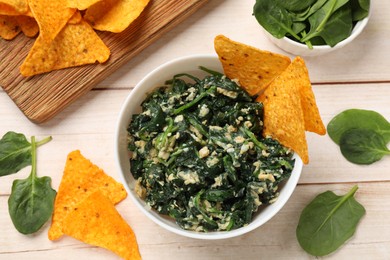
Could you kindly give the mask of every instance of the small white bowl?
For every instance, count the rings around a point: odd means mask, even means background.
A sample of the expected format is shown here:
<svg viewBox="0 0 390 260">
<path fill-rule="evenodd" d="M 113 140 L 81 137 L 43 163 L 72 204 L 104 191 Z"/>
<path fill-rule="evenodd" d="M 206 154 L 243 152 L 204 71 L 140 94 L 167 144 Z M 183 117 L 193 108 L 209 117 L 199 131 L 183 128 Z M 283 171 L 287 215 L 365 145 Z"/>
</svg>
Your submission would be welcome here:
<svg viewBox="0 0 390 260">
<path fill-rule="evenodd" d="M 287 201 L 293 192 L 298 182 L 302 168 L 302 162 L 300 158 L 294 155 L 295 161 L 295 166 L 290 178 L 280 186 L 280 194 L 276 202 L 267 206 L 257 213 L 250 224 L 244 227 L 230 231 L 201 233 L 182 229 L 170 218 L 164 216 L 151 209 L 144 201 L 137 196 L 134 190 L 135 180 L 130 172 L 129 155 L 127 148 L 127 128 L 131 120 L 132 115 L 141 111 L 140 104 L 145 98 L 147 93 L 152 91 L 155 88 L 163 85 L 165 81 L 172 78 L 175 74 L 182 73 L 189 73 L 202 78 L 206 73 L 198 69 L 199 66 L 203 66 L 212 70 L 223 72 L 217 56 L 209 55 L 195 55 L 177 59 L 166 63 L 160 66 L 151 72 L 137 84 L 125 101 L 120 112 L 119 119 L 116 126 L 115 139 L 115 149 L 116 163 L 123 183 L 133 201 L 144 214 L 153 221 L 162 227 L 174 233 L 187 237 L 202 239 L 221 239 L 235 237 L 246 233 L 262 225 L 274 216 L 283 206 Z"/>
<path fill-rule="evenodd" d="M 321 55 L 340 49 L 348 44 L 354 40 L 363 30 L 366 26 L 368 22 L 370 14 L 367 17 L 360 21 L 356 23 L 352 31 L 350 36 L 337 44 L 333 48 L 328 45 L 317 45 L 313 46 L 313 49 L 309 49 L 306 45 L 292 40 L 287 37 L 284 37 L 280 39 L 276 38 L 269 33 L 264 29 L 263 29 L 268 39 L 272 42 L 277 46 L 285 51 L 298 56 L 317 56 Z"/>
</svg>

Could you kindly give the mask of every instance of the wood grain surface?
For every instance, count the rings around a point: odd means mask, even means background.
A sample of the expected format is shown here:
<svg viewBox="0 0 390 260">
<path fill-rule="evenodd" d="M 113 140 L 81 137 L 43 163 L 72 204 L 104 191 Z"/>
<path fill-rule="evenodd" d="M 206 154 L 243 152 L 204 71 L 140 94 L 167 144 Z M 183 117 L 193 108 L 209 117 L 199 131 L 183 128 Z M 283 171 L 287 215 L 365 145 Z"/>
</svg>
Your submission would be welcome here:
<svg viewBox="0 0 390 260">
<path fill-rule="evenodd" d="M 42 123 L 52 118 L 74 101 L 90 90 L 98 83 L 104 79 L 169 30 L 174 27 L 202 6 L 208 0 L 152 0 L 138 19 L 129 26 L 124 32 L 117 34 L 99 31 L 99 35 L 109 48 L 111 52 L 111 56 L 105 64 L 94 64 L 60 70 L 31 77 L 23 77 L 18 70 L 35 41 L 20 34 L 13 41 L 7 41 L 0 39 L 0 85 L 24 114 L 34 123 Z"/>
<path fill-rule="evenodd" d="M 235 238 L 211 241 L 187 238 L 173 233 L 159 226 L 145 216 L 130 197 L 115 206 L 122 216 L 134 230 L 143 260 L 258 260 L 386 260 L 390 258 L 390 156 L 385 156 L 382 160 L 371 165 L 355 165 L 344 159 L 339 148 L 329 137 L 308 133 L 310 163 L 304 166 L 298 185 L 285 206 L 271 219 L 256 230 Z M 234 40 L 263 49 L 287 55 L 293 59 L 293 54 L 286 53 L 270 42 L 252 14 L 255 0 L 212 0 L 149 46 L 51 119 L 41 124 L 36 124 L 27 119 L 5 92 L 0 87 L 0 137 L 9 131 L 21 132 L 28 136 L 35 135 L 38 140 L 50 135 L 54 138 L 49 144 L 39 147 L 37 157 L 38 176 L 51 176 L 52 187 L 57 190 L 61 181 L 67 154 L 77 148 L 88 158 L 116 180 L 120 180 L 121 173 L 117 169 L 114 140 L 118 118 L 124 101 L 139 81 L 152 70 L 163 63 L 185 56 L 196 54 L 215 54 L 213 40 L 216 35 L 223 34 Z M 319 109 L 325 125 L 337 114 L 345 109 L 356 108 L 378 111 L 390 122 L 390 18 L 390 1 L 371 1 L 372 11 L 369 23 L 360 36 L 347 46 L 323 56 L 305 58 Z M 315 257 L 308 254 L 300 247 L 295 234 L 300 215 L 304 207 L 320 193 L 330 190 L 341 196 L 355 185 L 360 186 L 354 197 L 365 207 L 366 212 L 353 236 L 335 252 L 325 257 Z M 89 245 L 67 236 L 54 242 L 47 238 L 50 221 L 36 234 L 24 236 L 15 229 L 8 212 L 8 202 L 14 180 L 26 178 L 32 169 L 27 167 L 18 173 L 0 177 L 0 260 L 67 260 L 71 259 L 114 260 L 119 259 L 116 255 L 105 249 Z"/>
</svg>

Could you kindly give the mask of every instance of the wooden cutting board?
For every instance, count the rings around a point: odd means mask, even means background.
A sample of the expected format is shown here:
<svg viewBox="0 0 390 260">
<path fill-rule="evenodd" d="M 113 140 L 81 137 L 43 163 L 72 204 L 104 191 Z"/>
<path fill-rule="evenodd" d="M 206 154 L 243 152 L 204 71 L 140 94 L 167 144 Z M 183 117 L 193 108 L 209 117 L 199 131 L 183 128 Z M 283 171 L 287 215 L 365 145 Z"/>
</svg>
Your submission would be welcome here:
<svg viewBox="0 0 390 260">
<path fill-rule="evenodd" d="M 110 59 L 104 64 L 95 64 L 61 70 L 26 78 L 19 74 L 19 67 L 23 62 L 35 40 L 28 38 L 21 34 L 11 41 L 0 40 L 0 85 L 25 115 L 34 123 L 43 123 L 53 117 L 78 98 L 89 91 L 101 81 L 169 30 L 174 27 L 202 6 L 208 0 L 152 0 L 137 20 L 130 25 L 124 32 L 117 34 L 99 31 L 99 35 L 109 48 L 111 52 Z"/>
</svg>

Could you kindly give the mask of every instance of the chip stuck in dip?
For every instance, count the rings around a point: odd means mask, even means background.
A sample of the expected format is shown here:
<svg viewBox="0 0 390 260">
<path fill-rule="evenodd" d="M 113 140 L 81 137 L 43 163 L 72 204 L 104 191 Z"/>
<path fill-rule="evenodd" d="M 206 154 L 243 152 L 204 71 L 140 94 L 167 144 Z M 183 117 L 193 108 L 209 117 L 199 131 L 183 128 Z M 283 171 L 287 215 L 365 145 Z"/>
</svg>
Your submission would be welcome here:
<svg viewBox="0 0 390 260">
<path fill-rule="evenodd" d="M 219 35 L 215 38 L 214 43 L 215 49 L 220 58 L 221 63 L 223 67 L 225 75 L 230 78 L 239 80 L 241 86 L 251 95 L 255 95 L 261 92 L 279 75 L 286 69 L 291 62 L 290 58 L 286 56 L 262 50 L 237 42 L 233 41 L 223 35 Z"/>
<path fill-rule="evenodd" d="M 215 48 L 225 72 L 233 79 L 237 79 L 241 86 L 253 95 L 259 94 L 256 101 L 264 103 L 264 128 L 263 135 L 274 138 L 297 153 L 306 165 L 309 161 L 308 150 L 305 131 L 310 131 L 322 135 L 326 134 L 326 130 L 321 118 L 312 89 L 308 72 L 305 62 L 301 57 L 297 57 L 291 62 L 284 56 L 257 49 L 253 47 L 237 42 L 231 40 L 224 36 L 220 35 L 215 38 Z"/>
</svg>

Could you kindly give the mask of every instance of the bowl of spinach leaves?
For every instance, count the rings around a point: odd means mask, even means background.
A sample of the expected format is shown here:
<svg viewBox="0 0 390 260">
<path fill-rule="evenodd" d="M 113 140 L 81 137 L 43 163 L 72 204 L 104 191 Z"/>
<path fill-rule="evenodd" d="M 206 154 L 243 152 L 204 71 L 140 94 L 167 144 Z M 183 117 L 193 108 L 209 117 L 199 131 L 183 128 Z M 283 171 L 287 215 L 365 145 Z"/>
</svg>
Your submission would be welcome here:
<svg viewBox="0 0 390 260">
<path fill-rule="evenodd" d="M 370 0 L 338 0 L 280 1 L 256 0 L 253 10 L 253 14 L 258 22 L 264 30 L 267 37 L 272 42 L 280 48 L 292 54 L 303 56 L 318 56 L 341 48 L 352 42 L 363 30 L 367 25 L 370 15 Z"/>
<path fill-rule="evenodd" d="M 223 69 L 216 55 L 194 55 L 177 59 L 164 64 L 151 72 L 132 90 L 122 106 L 116 128 L 115 139 L 115 151 L 117 164 L 123 183 L 136 206 L 150 219 L 165 229 L 183 236 L 201 239 L 220 239 L 239 236 L 257 228 L 265 223 L 281 210 L 292 194 L 298 182 L 302 168 L 302 161 L 295 153 L 275 140 L 262 137 L 262 104 L 257 102 L 242 89 L 237 81 L 229 79 L 221 73 Z"/>
</svg>

